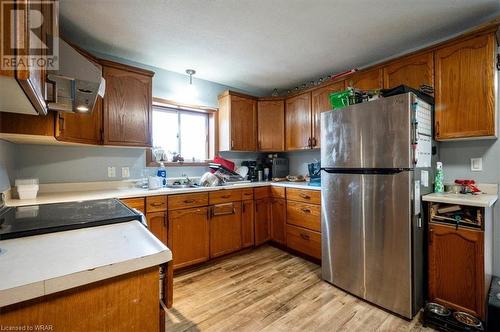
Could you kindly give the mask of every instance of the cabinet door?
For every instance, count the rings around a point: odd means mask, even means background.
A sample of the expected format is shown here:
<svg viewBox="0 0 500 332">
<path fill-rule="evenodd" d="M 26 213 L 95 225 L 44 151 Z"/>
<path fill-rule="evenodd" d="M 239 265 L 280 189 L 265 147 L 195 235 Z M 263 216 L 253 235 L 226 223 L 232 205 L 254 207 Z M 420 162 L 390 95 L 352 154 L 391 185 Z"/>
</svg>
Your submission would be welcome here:
<svg viewBox="0 0 500 332">
<path fill-rule="evenodd" d="M 231 143 L 231 150 L 240 151 L 256 151 L 257 133 L 257 104 L 256 100 L 237 96 L 231 96 Z"/>
<path fill-rule="evenodd" d="M 271 199 L 271 239 L 276 242 L 284 245 L 286 242 L 285 234 L 286 214 L 286 204 L 284 199 Z"/>
<path fill-rule="evenodd" d="M 258 151 L 283 151 L 285 147 L 284 144 L 285 129 L 284 118 L 284 100 L 264 100 L 258 102 Z"/>
<path fill-rule="evenodd" d="M 166 212 L 153 212 L 146 215 L 149 230 L 161 241 L 167 246 L 167 217 Z"/>
<path fill-rule="evenodd" d="M 435 82 L 436 86 L 435 127 L 436 139 L 445 139 L 488 136 L 495 136 L 495 80 L 495 55 L 496 43 L 493 33 L 462 41 L 440 49 L 435 52 Z"/>
<path fill-rule="evenodd" d="M 263 199 L 259 199 L 255 201 L 255 245 L 259 245 L 270 240 L 270 198 L 265 198 Z"/>
<path fill-rule="evenodd" d="M 56 123 L 56 139 L 62 141 L 89 144 L 100 144 L 102 139 L 101 135 L 102 127 L 102 100 L 99 96 L 91 113 L 80 113 L 58 112 L 58 117 Z"/>
<path fill-rule="evenodd" d="M 392 88 L 403 84 L 419 90 L 422 84 L 434 86 L 434 70 L 433 55 L 432 51 L 427 53 L 419 54 L 414 56 L 404 57 L 391 63 L 384 67 L 383 71 L 384 79 L 384 88 Z"/>
<path fill-rule="evenodd" d="M 484 239 L 482 231 L 459 228 L 455 230 L 454 226 L 430 224 L 428 245 L 429 259 L 428 275 L 429 283 L 429 299 L 455 309 L 465 311 L 473 315 L 484 318 L 485 288 L 483 253 L 484 249 L 483 244 Z"/>
<path fill-rule="evenodd" d="M 312 148 L 320 148 L 320 113 L 331 110 L 329 95 L 333 92 L 344 90 L 344 81 L 333 83 L 321 88 L 312 91 L 312 124 L 313 122 L 312 131 Z"/>
<path fill-rule="evenodd" d="M 104 135 L 104 144 L 109 145 L 151 146 L 152 81 L 152 77 L 142 74 L 112 67 L 103 66 L 103 74 L 106 81 L 106 92 L 103 101 Z"/>
<path fill-rule="evenodd" d="M 286 101 L 285 116 L 285 134 L 286 150 L 292 150 L 309 149 L 311 144 L 311 127 L 312 123 L 311 112 L 311 93 L 305 93 L 300 95 L 289 98 Z"/>
<path fill-rule="evenodd" d="M 352 87 L 363 90 L 370 90 L 381 89 L 383 86 L 383 79 L 382 70 L 379 68 L 368 70 L 362 70 L 353 74 L 348 78 L 346 79 L 345 83 L 345 87 Z"/>
<path fill-rule="evenodd" d="M 228 208 L 224 207 L 218 212 L 218 206 L 209 207 L 212 209 L 210 220 L 210 257 L 213 258 L 239 250 L 242 246 L 241 231 L 241 202 L 233 202 L 235 203 L 223 204 L 219 206 L 228 206 Z"/>
<path fill-rule="evenodd" d="M 253 246 L 255 244 L 254 239 L 254 200 L 243 200 L 242 203 L 242 230 L 241 234 L 242 242 L 242 247 L 244 248 Z"/>
<path fill-rule="evenodd" d="M 200 207 L 181 210 L 169 211 L 168 216 L 169 227 L 170 245 L 173 255 L 173 265 L 174 269 L 188 266 L 209 260 L 209 232 L 208 207 Z"/>
</svg>

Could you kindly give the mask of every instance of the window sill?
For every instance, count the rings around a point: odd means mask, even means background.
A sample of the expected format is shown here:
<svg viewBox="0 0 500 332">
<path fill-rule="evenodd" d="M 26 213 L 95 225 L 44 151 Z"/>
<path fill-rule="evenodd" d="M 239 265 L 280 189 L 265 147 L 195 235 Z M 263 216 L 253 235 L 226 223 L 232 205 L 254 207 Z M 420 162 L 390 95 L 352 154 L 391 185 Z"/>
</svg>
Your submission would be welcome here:
<svg viewBox="0 0 500 332">
<path fill-rule="evenodd" d="M 211 161 L 201 161 L 197 162 L 163 162 L 164 166 L 167 167 L 180 167 L 199 166 L 204 166 L 208 167 L 208 166 Z M 157 167 L 161 166 L 160 162 L 152 161 L 147 163 L 147 167 Z"/>
</svg>

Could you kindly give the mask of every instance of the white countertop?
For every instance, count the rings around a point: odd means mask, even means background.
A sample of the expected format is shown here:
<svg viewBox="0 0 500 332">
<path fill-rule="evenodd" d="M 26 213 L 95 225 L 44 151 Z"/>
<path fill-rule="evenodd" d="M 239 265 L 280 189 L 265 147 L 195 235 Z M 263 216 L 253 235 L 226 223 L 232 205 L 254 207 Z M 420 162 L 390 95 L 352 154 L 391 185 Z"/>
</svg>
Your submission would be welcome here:
<svg viewBox="0 0 500 332">
<path fill-rule="evenodd" d="M 432 193 L 422 197 L 423 202 L 424 201 L 454 204 L 471 206 L 484 207 L 491 207 L 498 200 L 498 195 L 492 194 L 481 194 L 477 195 L 467 194 L 443 193 Z"/>
<path fill-rule="evenodd" d="M 149 196 L 178 194 L 183 193 L 203 192 L 232 189 L 260 187 L 265 186 L 273 186 L 294 188 L 316 190 L 321 190 L 321 187 L 309 186 L 307 182 L 252 182 L 216 187 L 207 187 L 185 188 L 178 189 L 166 188 L 151 190 L 131 187 L 129 188 L 104 189 L 96 190 L 89 190 L 53 192 L 40 192 L 36 199 L 23 200 L 11 198 L 6 199 L 5 205 L 15 207 L 20 206 L 79 201 L 113 198 L 125 198 Z"/>
<path fill-rule="evenodd" d="M 139 221 L 132 221 L 122 223 L 40 235 L 0 241 L 0 307 L 68 289 L 168 262 L 172 259 L 172 252 L 153 235 Z"/>
</svg>

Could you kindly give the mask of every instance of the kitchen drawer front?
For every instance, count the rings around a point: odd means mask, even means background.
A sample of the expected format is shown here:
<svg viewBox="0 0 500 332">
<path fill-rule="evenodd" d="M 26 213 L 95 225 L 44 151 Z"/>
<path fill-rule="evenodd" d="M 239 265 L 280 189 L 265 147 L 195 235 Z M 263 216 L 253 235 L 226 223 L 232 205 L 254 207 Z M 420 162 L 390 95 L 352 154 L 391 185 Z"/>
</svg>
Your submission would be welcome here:
<svg viewBox="0 0 500 332">
<path fill-rule="evenodd" d="M 299 227 L 291 225 L 287 225 L 286 228 L 287 231 L 286 236 L 287 247 L 315 258 L 321 259 L 321 237 L 320 233 Z"/>
<path fill-rule="evenodd" d="M 254 198 L 255 200 L 260 199 L 267 198 L 271 197 L 270 187 L 268 186 L 264 186 L 266 187 L 260 187 L 254 188 Z"/>
<path fill-rule="evenodd" d="M 161 196 L 154 196 L 146 197 L 146 209 L 148 213 L 153 212 L 157 212 L 166 211 L 167 209 L 167 197 L 168 196 L 165 195 Z"/>
<path fill-rule="evenodd" d="M 145 202 L 144 197 L 141 197 L 137 198 L 130 198 L 120 199 L 124 204 L 130 208 L 133 208 L 138 210 L 142 212 L 143 213 L 145 213 Z"/>
<path fill-rule="evenodd" d="M 172 195 L 168 196 L 168 204 L 169 210 L 173 210 L 180 209 L 195 207 L 206 206 L 208 205 L 208 193 L 195 193 L 191 194 L 186 194 Z"/>
<path fill-rule="evenodd" d="M 272 186 L 270 187 L 271 192 L 271 196 L 274 198 L 280 198 L 285 199 L 285 187 L 280 187 Z"/>
<path fill-rule="evenodd" d="M 242 199 L 242 195 L 241 190 L 237 189 L 228 190 L 222 189 L 224 190 L 213 191 L 215 192 L 209 192 L 209 203 L 210 205 L 217 204 L 234 202 L 243 200 Z"/>
<path fill-rule="evenodd" d="M 287 201 L 287 223 L 293 225 L 303 227 L 314 231 L 321 232 L 321 213 L 320 206 L 311 204 L 303 203 L 292 201 Z"/>
<path fill-rule="evenodd" d="M 254 198 L 254 193 L 253 188 L 249 188 L 247 189 L 243 189 L 241 190 L 242 200 L 253 200 Z"/>
<path fill-rule="evenodd" d="M 291 200 L 308 203 L 315 204 L 321 204 L 321 191 L 317 190 L 298 189 L 292 188 L 287 188 L 286 191 L 286 196 L 287 200 Z"/>
</svg>

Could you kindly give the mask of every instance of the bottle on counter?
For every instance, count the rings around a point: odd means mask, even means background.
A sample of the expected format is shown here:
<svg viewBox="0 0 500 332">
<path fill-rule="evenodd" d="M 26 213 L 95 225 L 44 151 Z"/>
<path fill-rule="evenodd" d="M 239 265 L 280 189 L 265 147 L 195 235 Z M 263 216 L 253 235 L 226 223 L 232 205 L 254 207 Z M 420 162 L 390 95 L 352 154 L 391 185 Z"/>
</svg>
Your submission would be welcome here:
<svg viewBox="0 0 500 332">
<path fill-rule="evenodd" d="M 434 192 L 439 193 L 445 192 L 444 191 L 444 182 L 443 184 L 444 179 L 443 166 L 442 162 L 437 162 L 436 166 L 436 170 L 434 188 Z"/>
<path fill-rule="evenodd" d="M 162 187 L 166 187 L 167 183 L 167 172 L 163 162 L 160 162 L 160 166 L 157 170 L 157 176 L 163 179 L 161 181 Z"/>
</svg>

